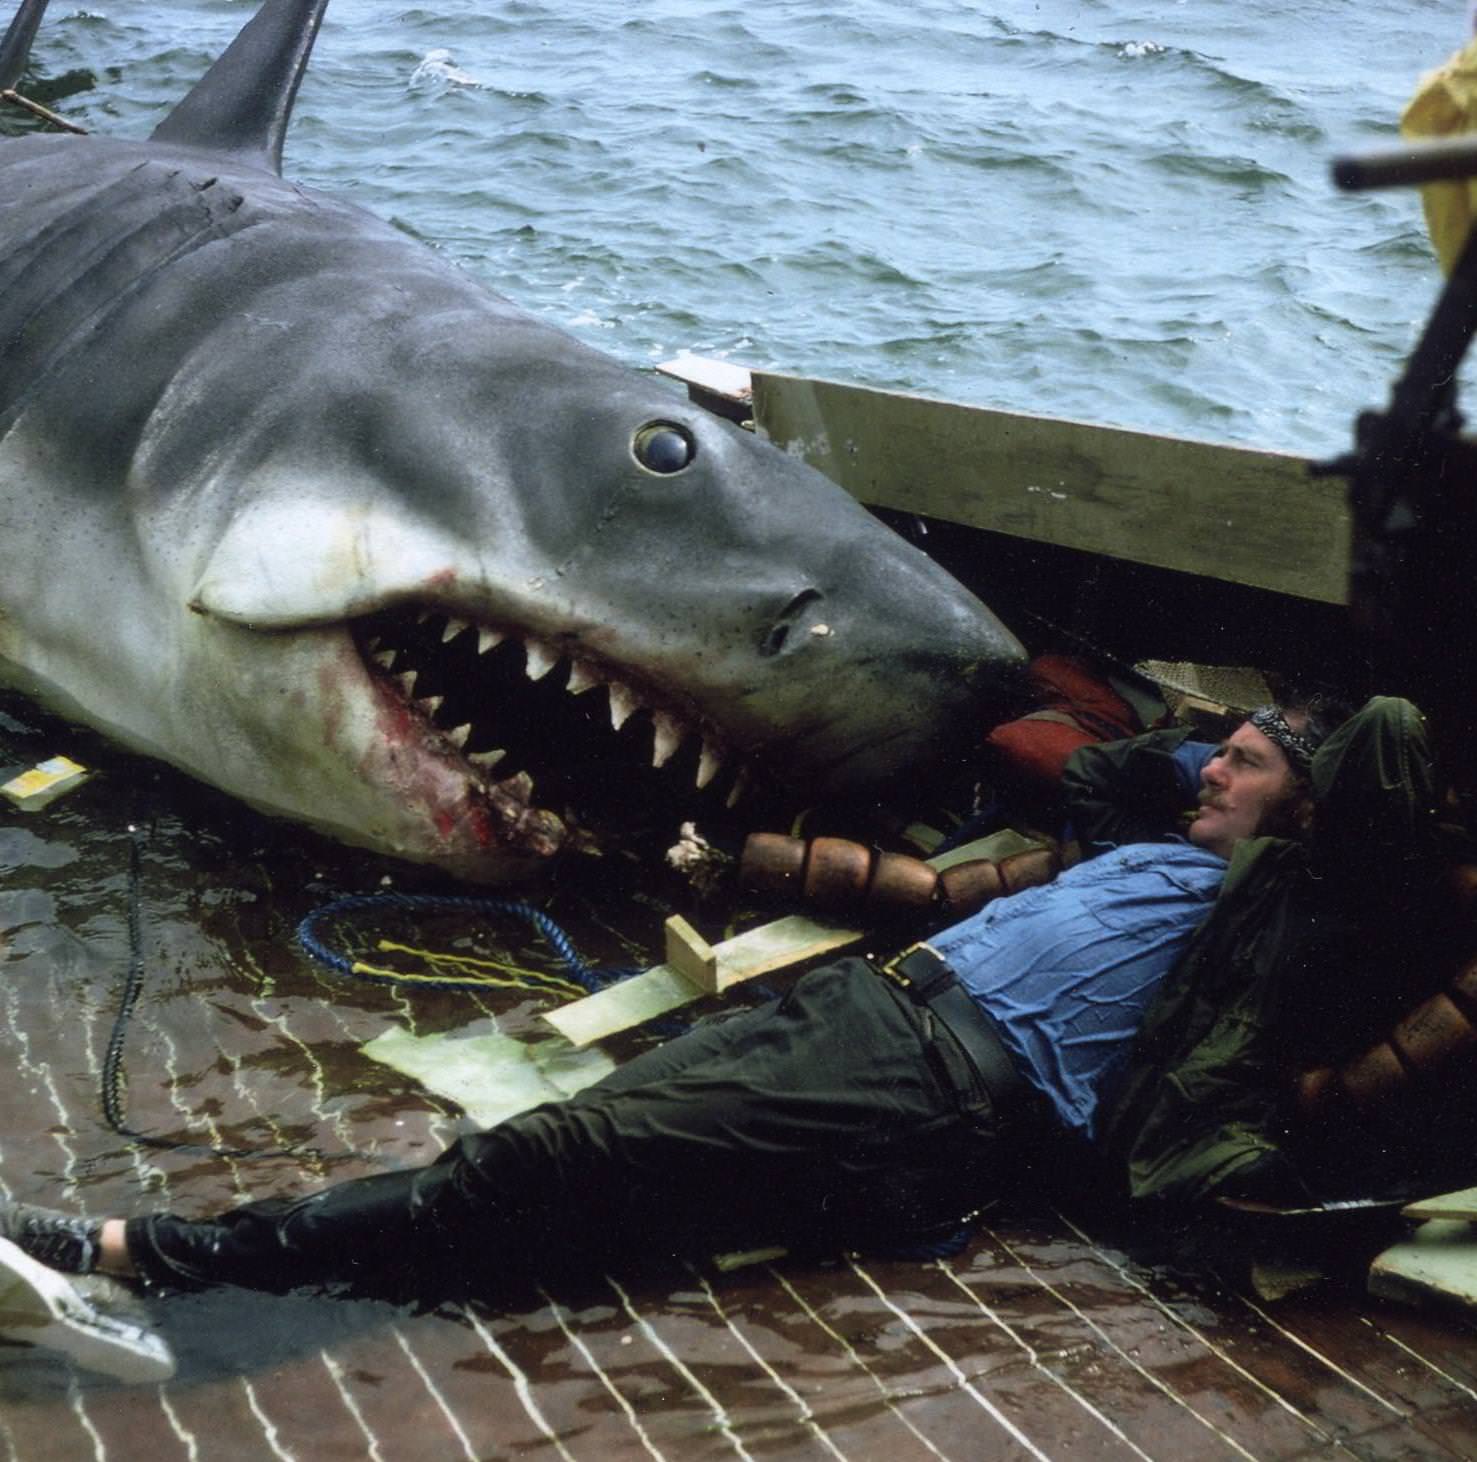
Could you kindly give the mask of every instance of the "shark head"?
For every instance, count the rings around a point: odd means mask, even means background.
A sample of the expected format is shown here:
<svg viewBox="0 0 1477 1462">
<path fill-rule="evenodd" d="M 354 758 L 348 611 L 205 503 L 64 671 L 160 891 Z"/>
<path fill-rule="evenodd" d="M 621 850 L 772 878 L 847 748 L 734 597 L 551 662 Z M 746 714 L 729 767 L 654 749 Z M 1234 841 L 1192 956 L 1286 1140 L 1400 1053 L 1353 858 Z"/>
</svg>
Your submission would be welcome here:
<svg viewBox="0 0 1477 1462">
<path fill-rule="evenodd" d="M 0 190 L 13 201 L 0 230 L 0 649 L 15 683 L 255 804 L 369 846 L 487 881 L 516 877 L 599 834 L 602 804 L 700 797 L 722 805 L 755 779 L 841 795 L 910 775 L 983 725 L 1021 646 L 978 600 L 815 471 L 513 306 L 361 210 L 286 184 L 277 173 L 282 134 L 323 0 L 271 0 L 149 142 L 34 137 L 0 147 Z"/>
</svg>

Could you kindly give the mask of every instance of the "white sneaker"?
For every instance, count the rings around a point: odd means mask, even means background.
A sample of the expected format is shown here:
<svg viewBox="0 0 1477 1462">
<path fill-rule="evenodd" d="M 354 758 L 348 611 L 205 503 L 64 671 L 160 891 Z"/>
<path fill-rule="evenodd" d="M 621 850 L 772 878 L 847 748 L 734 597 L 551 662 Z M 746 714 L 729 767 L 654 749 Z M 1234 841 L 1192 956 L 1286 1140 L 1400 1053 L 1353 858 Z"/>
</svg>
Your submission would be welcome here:
<svg viewBox="0 0 1477 1462">
<path fill-rule="evenodd" d="M 0 1340 L 50 1348 L 64 1353 L 80 1365 L 125 1382 L 143 1383 L 164 1381 L 175 1373 L 175 1359 L 163 1339 L 144 1325 L 106 1313 L 84 1298 L 68 1277 L 41 1264 L 8 1240 L 0 1237 Z"/>
</svg>

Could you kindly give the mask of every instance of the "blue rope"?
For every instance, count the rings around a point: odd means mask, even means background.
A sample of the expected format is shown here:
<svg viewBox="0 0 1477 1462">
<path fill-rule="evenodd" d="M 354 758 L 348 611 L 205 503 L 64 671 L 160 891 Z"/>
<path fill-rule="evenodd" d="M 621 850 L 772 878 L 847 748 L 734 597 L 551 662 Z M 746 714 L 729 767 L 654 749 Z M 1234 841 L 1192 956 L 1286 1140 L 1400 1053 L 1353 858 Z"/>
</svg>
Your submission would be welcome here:
<svg viewBox="0 0 1477 1462">
<path fill-rule="evenodd" d="M 342 897 L 305 916 L 299 923 L 295 937 L 302 950 L 319 963 L 349 977 L 381 983 L 398 983 L 393 977 L 364 971 L 351 958 L 332 949 L 318 934 L 318 925 L 325 920 L 370 909 L 392 909 L 416 913 L 459 912 L 481 914 L 506 914 L 526 920 L 542 934 L 565 965 L 572 979 L 590 993 L 635 970 L 622 968 L 589 966 L 579 955 L 567 933 L 551 917 L 527 902 L 462 895 L 410 895 L 391 892 Z M 464 980 L 415 979 L 418 987 L 462 989 L 479 982 Z"/>
</svg>

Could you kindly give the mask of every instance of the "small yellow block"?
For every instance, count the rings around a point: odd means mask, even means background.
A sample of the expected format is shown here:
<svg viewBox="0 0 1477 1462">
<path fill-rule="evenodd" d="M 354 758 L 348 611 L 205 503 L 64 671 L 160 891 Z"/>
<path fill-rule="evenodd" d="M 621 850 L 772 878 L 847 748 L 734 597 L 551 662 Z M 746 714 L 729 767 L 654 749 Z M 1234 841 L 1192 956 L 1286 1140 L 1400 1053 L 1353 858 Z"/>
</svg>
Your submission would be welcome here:
<svg viewBox="0 0 1477 1462">
<path fill-rule="evenodd" d="M 79 785 L 90 775 L 88 769 L 64 756 L 57 756 L 48 759 L 0 786 L 0 792 L 7 796 L 21 809 L 27 811 L 39 810 L 57 797 Z"/>
<path fill-rule="evenodd" d="M 681 915 L 672 915 L 665 921 L 664 928 L 666 962 L 700 989 L 712 994 L 719 993 L 727 982 L 721 981 L 716 951 Z"/>
</svg>

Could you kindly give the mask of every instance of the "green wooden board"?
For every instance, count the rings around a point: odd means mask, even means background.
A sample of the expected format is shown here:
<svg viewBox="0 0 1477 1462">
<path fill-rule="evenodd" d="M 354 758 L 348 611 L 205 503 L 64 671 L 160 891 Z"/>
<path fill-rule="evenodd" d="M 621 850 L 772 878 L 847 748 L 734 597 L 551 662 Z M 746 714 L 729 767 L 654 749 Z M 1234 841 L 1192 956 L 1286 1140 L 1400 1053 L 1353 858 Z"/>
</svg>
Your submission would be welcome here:
<svg viewBox="0 0 1477 1462">
<path fill-rule="evenodd" d="M 365 1055 L 417 1080 L 425 1089 L 456 1102 L 479 1126 L 488 1127 L 541 1103 L 564 1098 L 614 1071 L 614 1063 L 600 1051 L 575 1051 L 555 1035 L 539 1041 L 526 1041 L 502 1033 L 490 1018 L 453 1031 L 418 1036 L 395 1023 L 361 1048 Z"/>
<path fill-rule="evenodd" d="M 814 379 L 753 371 L 753 415 L 761 433 L 814 466 L 870 505 L 920 513 L 988 530 L 1332 603 L 1346 600 L 1349 528 L 1342 481 L 1309 478 L 1304 461 L 1296 456 L 969 406 Z"/>
<path fill-rule="evenodd" d="M 1413 1202 L 1402 1209 L 1404 1216 L 1422 1220 L 1442 1219 L 1477 1220 L 1477 1189 L 1468 1189 Z"/>
<path fill-rule="evenodd" d="M 1369 1280 L 1369 1291 L 1377 1297 L 1415 1302 L 1429 1301 L 1470 1307 L 1477 1306 L 1477 1232 L 1470 1223 L 1454 1220 L 1436 1220 L 1423 1224 L 1408 1240 L 1381 1253 L 1372 1264 Z"/>
</svg>

